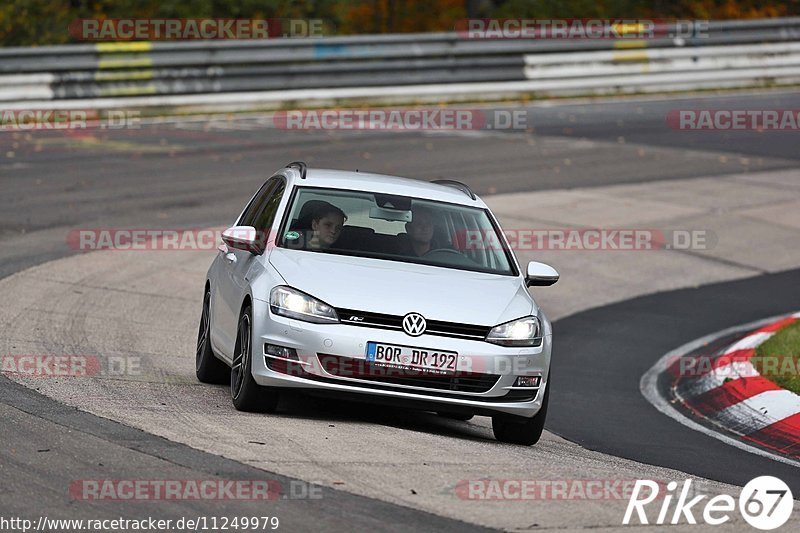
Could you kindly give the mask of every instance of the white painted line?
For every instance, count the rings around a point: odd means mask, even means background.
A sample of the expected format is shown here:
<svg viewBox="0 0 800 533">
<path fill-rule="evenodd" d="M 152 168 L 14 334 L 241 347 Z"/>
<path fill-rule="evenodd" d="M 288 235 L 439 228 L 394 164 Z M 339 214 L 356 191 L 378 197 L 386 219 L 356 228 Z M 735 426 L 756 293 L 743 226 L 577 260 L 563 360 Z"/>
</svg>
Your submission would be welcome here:
<svg viewBox="0 0 800 533">
<path fill-rule="evenodd" d="M 657 388 L 658 377 L 678 358 L 714 341 L 721 337 L 746 330 L 757 329 L 782 318 L 787 315 L 780 315 L 730 328 L 714 333 L 693 341 L 677 348 L 664 355 L 658 362 L 643 375 L 640 381 L 640 391 L 647 401 L 651 403 L 659 411 L 685 426 L 747 452 L 795 466 L 800 466 L 800 462 L 780 455 L 775 454 L 745 442 L 717 432 L 706 427 L 685 416 L 671 405 L 669 401 L 660 395 Z"/>
</svg>

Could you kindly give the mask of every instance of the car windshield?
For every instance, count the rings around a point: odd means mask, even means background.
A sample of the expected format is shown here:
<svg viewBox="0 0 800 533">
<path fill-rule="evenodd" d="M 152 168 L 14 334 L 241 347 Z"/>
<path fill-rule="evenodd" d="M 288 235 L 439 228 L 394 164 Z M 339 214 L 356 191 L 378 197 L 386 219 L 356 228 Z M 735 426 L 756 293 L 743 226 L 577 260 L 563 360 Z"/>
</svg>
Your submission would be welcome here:
<svg viewBox="0 0 800 533">
<path fill-rule="evenodd" d="M 441 267 L 508 275 L 516 275 L 509 254 L 487 211 L 483 209 L 410 197 L 368 192 L 305 187 L 297 189 L 293 201 L 282 224 L 283 231 L 277 245 L 285 248 L 424 264 Z"/>
</svg>

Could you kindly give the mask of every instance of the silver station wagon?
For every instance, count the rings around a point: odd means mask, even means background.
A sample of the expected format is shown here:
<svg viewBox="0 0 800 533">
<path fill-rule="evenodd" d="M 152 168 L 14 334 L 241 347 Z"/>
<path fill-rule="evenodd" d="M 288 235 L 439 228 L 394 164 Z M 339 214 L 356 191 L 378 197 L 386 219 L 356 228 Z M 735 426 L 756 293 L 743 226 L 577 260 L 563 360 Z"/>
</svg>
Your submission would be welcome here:
<svg viewBox="0 0 800 533">
<path fill-rule="evenodd" d="M 281 390 L 291 388 L 437 412 L 443 416 L 466 420 L 476 415 L 491 416 L 494 436 L 505 443 L 532 444 L 540 439 L 548 408 L 552 326 L 526 288 L 550 285 L 558 281 L 558 273 L 546 264 L 530 262 L 523 272 L 489 207 L 464 184 L 446 179 L 432 182 L 359 172 L 307 168 L 298 161 L 278 171 L 255 193 L 233 226 L 223 232 L 223 243 L 207 274 L 196 354 L 196 375 L 201 382 L 229 383 L 233 404 L 238 410 L 268 412 L 276 410 Z"/>
</svg>

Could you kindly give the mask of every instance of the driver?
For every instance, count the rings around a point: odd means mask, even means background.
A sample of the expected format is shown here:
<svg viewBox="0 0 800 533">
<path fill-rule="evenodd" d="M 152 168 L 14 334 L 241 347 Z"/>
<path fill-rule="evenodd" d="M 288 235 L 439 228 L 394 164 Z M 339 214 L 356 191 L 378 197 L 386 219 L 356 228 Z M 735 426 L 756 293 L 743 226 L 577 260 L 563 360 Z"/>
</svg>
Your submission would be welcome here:
<svg viewBox="0 0 800 533">
<path fill-rule="evenodd" d="M 403 253 L 414 256 L 420 257 L 431 251 L 440 247 L 434 238 L 434 225 L 435 217 L 433 211 L 427 207 L 417 206 L 412 209 L 412 220 L 405 225 L 407 238 L 404 248 Z"/>
</svg>

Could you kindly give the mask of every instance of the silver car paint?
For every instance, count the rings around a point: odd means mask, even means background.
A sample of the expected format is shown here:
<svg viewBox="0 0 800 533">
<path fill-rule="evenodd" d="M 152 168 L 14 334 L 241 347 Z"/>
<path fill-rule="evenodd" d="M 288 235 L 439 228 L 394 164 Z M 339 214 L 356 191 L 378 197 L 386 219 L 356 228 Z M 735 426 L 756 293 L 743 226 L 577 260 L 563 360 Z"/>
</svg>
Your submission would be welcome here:
<svg viewBox="0 0 800 533">
<path fill-rule="evenodd" d="M 247 251 L 227 249 L 223 244 L 209 269 L 207 277 L 212 288 L 211 319 L 211 343 L 214 353 L 229 364 L 232 360 L 238 320 L 245 298 L 251 299 L 253 309 L 254 351 L 252 374 L 257 383 L 266 386 L 320 389 L 435 402 L 442 405 L 460 405 L 532 417 L 538 412 L 548 379 L 552 341 L 551 324 L 527 291 L 518 262 L 513 258 L 518 276 L 481 273 L 400 262 L 276 248 L 274 240 L 295 186 L 335 188 L 389 193 L 486 208 L 479 198 L 474 201 L 456 189 L 409 179 L 352 172 L 309 169 L 307 179 L 301 180 L 296 169 L 284 169 L 275 174 L 286 180 L 286 188 L 263 255 L 255 255 Z M 454 392 L 448 397 L 427 395 L 423 387 L 397 386 L 402 392 L 359 387 L 357 379 L 341 378 L 335 383 L 315 381 L 271 371 L 260 354 L 266 342 L 295 348 L 307 363 L 305 371 L 332 379 L 316 362 L 316 353 L 323 353 L 365 359 L 367 341 L 374 341 L 454 351 L 464 355 L 458 364 L 498 369 L 503 374 L 494 387 L 485 393 Z M 408 336 L 404 332 L 340 324 L 312 324 L 274 315 L 269 310 L 268 300 L 271 287 L 285 284 L 305 292 L 335 307 L 398 315 L 415 311 L 430 319 L 491 326 L 532 314 L 540 317 L 544 334 L 542 346 L 522 348 L 503 347 L 482 341 L 458 339 L 427 334 L 417 337 Z M 535 400 L 528 402 L 486 402 L 475 398 L 503 397 L 517 375 L 541 375 L 543 383 Z"/>
</svg>

